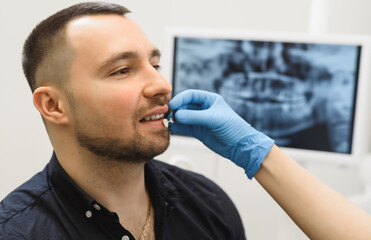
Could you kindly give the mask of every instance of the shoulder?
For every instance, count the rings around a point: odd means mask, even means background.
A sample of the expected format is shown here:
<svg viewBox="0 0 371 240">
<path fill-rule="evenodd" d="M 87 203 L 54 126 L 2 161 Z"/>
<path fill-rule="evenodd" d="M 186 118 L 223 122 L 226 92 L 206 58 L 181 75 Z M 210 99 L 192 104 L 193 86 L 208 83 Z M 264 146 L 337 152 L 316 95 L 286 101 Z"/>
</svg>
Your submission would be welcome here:
<svg viewBox="0 0 371 240">
<path fill-rule="evenodd" d="M 203 175 L 171 165 L 161 161 L 153 160 L 153 164 L 166 178 L 168 180 L 180 191 L 184 190 L 185 191 L 200 192 L 212 194 L 219 194 L 226 195 L 224 191 L 214 182 Z"/>
<path fill-rule="evenodd" d="M 224 190 L 211 180 L 200 174 L 189 171 L 160 161 L 152 160 L 153 166 L 162 173 L 157 175 L 166 178 L 176 190 L 179 196 L 180 201 L 176 204 L 176 208 L 181 212 L 186 213 L 185 215 L 181 215 L 183 225 L 187 225 L 186 221 L 187 217 L 191 217 L 188 221 L 197 222 L 200 229 L 203 224 L 207 230 L 210 226 L 207 224 L 212 222 L 212 225 L 223 226 L 219 231 L 230 239 L 245 239 L 244 234 L 244 228 L 239 214 L 233 202 Z M 172 216 L 177 216 L 174 212 Z M 174 223 L 178 221 L 173 219 Z M 220 239 L 218 237 L 214 239 Z"/>
<path fill-rule="evenodd" d="M 191 206 L 199 206 L 204 205 L 215 210 L 220 210 L 221 215 L 228 218 L 235 218 L 240 222 L 240 217 L 234 204 L 225 191 L 211 180 L 200 174 L 190 171 L 159 161 L 153 161 L 153 163 L 161 172 L 166 179 L 174 186 L 182 201 L 182 202 Z"/>
<path fill-rule="evenodd" d="M 45 196 L 49 194 L 50 188 L 47 178 L 47 171 L 45 168 L 43 171 L 38 173 L 26 182 L 13 191 L 4 198 L 0 203 L 0 237 L 7 232 L 7 229 L 12 229 L 23 228 L 29 223 L 33 222 L 33 217 L 37 218 L 36 217 L 36 212 L 39 211 L 40 203 Z"/>
</svg>

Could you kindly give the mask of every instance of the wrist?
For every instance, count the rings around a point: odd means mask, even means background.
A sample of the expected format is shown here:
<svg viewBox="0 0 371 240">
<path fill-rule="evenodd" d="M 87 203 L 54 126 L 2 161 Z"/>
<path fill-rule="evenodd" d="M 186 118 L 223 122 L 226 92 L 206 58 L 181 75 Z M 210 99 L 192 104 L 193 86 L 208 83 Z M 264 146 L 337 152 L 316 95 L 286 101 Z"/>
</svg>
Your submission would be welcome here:
<svg viewBox="0 0 371 240">
<path fill-rule="evenodd" d="M 248 136 L 242 139 L 234 148 L 231 155 L 231 160 L 236 164 L 244 169 L 247 176 L 251 180 L 260 168 L 262 162 L 266 157 L 272 148 L 274 144 L 274 140 L 270 138 L 259 132 L 252 136 Z"/>
</svg>

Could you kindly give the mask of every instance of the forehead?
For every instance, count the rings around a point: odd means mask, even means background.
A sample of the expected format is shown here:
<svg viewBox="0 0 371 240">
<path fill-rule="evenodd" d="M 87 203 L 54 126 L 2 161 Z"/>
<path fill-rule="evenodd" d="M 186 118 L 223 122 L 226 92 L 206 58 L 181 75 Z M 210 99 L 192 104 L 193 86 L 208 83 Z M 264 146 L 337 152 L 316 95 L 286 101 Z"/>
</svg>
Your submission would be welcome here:
<svg viewBox="0 0 371 240">
<path fill-rule="evenodd" d="M 66 29 L 67 37 L 74 50 L 77 52 L 77 58 L 82 58 L 90 62 L 99 62 L 100 59 L 104 59 L 108 56 L 117 54 L 119 52 L 129 51 L 138 53 L 139 56 L 147 58 L 148 56 L 154 48 L 152 44 L 138 25 L 127 17 L 116 15 L 96 15 L 94 16 L 85 16 L 72 21 L 68 24 Z"/>
</svg>

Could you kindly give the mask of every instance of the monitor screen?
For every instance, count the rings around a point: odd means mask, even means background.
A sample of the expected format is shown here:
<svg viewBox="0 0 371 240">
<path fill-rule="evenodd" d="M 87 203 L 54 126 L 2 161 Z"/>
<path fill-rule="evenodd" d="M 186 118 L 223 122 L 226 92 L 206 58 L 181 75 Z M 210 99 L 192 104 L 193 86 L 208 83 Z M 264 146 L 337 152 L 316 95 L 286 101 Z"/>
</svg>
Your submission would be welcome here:
<svg viewBox="0 0 371 240">
<path fill-rule="evenodd" d="M 326 37 L 320 41 L 306 41 L 305 39 L 264 37 L 260 38 L 207 36 L 197 36 L 177 34 L 173 35 L 172 70 L 173 95 L 187 89 L 200 89 L 215 92 L 223 96 L 226 102 L 243 118 L 255 128 L 273 138 L 278 146 L 294 149 L 346 154 L 352 154 L 359 88 L 360 68 L 363 44 L 357 42 L 325 41 Z"/>
</svg>

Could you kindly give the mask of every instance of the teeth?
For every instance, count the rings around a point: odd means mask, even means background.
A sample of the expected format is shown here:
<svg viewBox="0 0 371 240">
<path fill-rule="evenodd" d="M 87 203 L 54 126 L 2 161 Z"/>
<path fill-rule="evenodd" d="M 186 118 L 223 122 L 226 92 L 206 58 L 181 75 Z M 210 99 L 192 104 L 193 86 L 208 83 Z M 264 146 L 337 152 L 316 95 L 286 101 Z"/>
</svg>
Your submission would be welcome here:
<svg viewBox="0 0 371 240">
<path fill-rule="evenodd" d="M 147 121 L 152 120 L 156 120 L 160 119 L 164 117 L 164 114 L 160 114 L 156 115 L 152 115 L 145 118 L 143 119 Z"/>
</svg>

